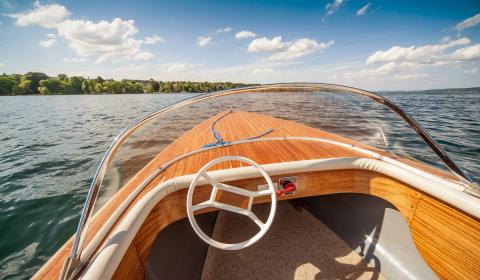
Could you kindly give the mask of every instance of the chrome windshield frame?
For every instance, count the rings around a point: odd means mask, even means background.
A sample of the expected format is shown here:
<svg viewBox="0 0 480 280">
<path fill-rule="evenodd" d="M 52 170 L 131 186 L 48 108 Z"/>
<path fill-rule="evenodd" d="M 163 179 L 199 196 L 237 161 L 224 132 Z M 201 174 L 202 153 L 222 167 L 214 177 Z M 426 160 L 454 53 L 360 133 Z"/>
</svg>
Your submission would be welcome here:
<svg viewBox="0 0 480 280">
<path fill-rule="evenodd" d="M 381 103 L 396 113 L 413 128 L 452 172 L 456 175 L 467 185 L 473 184 L 473 180 L 465 173 L 459 167 L 448 154 L 444 148 L 436 142 L 428 132 L 414 119 L 393 102 L 382 96 L 372 92 L 352 87 L 334 84 L 318 83 L 281 83 L 277 84 L 273 84 L 239 88 L 202 94 L 189 98 L 146 115 L 138 119 L 122 131 L 113 141 L 105 153 L 97 169 L 89 189 L 76 232 L 70 254 L 65 263 L 60 278 L 67 279 L 71 277 L 73 271 L 75 271 L 80 260 L 83 244 L 88 226 L 87 222 L 93 214 L 93 210 L 104 176 L 111 161 L 117 150 L 133 131 L 141 127 L 150 120 L 160 115 L 194 103 L 218 97 L 245 92 L 263 92 L 271 90 L 288 92 L 289 91 L 303 89 L 310 92 L 316 92 L 320 91 L 329 92 L 340 92 L 363 96 L 370 98 L 377 102 Z"/>
</svg>

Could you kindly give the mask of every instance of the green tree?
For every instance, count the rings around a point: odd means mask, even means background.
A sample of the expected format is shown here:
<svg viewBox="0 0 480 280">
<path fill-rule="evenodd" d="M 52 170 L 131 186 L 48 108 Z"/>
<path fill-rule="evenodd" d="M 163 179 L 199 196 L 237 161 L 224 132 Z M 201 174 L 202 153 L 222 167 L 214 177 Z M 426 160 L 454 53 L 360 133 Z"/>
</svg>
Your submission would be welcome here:
<svg viewBox="0 0 480 280">
<path fill-rule="evenodd" d="M 91 81 L 88 79 L 84 79 L 86 80 L 83 80 L 81 87 L 81 91 L 86 94 L 89 94 L 94 92 L 94 90 L 93 90 Z"/>
<path fill-rule="evenodd" d="M 61 81 L 57 78 L 47 78 L 49 79 L 42 80 L 39 82 L 40 88 L 39 86 L 38 90 L 42 95 L 51 94 L 58 94 L 64 92 L 63 89 L 63 85 Z"/>
<path fill-rule="evenodd" d="M 12 90 L 12 94 L 17 95 L 22 95 L 31 94 L 31 85 L 32 81 L 30 80 L 24 78 L 23 76 L 19 84 L 15 85 Z M 38 90 L 37 91 L 38 93 Z"/>
<path fill-rule="evenodd" d="M 0 95 L 11 95 L 13 91 L 14 86 L 15 87 L 17 83 L 16 83 L 15 79 L 5 74 L 4 74 L 0 76 Z"/>
<path fill-rule="evenodd" d="M 102 83 L 102 85 L 105 81 L 102 77 L 98 76 L 96 77 L 98 78 L 94 79 L 95 84 L 96 83 Z"/>
<path fill-rule="evenodd" d="M 69 78 L 72 90 L 72 92 L 75 94 L 81 94 L 82 92 L 82 85 L 84 80 L 86 80 L 83 77 L 79 76 L 73 76 Z"/>
<path fill-rule="evenodd" d="M 107 93 L 116 94 L 121 94 L 123 90 L 123 87 L 121 82 L 119 81 L 112 80 L 108 80 L 103 83 L 104 89 Z"/>
<path fill-rule="evenodd" d="M 152 89 L 152 92 L 159 92 L 160 86 L 159 82 L 152 79 L 150 79 L 148 83 L 148 85 L 149 83 Z"/>
<path fill-rule="evenodd" d="M 7 75 L 9 76 L 14 80 L 17 85 L 20 84 L 20 83 L 22 79 L 23 75 L 19 74 L 10 74 L 12 75 Z"/>
<path fill-rule="evenodd" d="M 94 92 L 98 94 L 101 93 L 105 92 L 104 91 L 104 88 L 102 84 L 103 83 L 95 83 L 94 88 Z"/>
<path fill-rule="evenodd" d="M 148 83 L 144 85 L 143 88 L 143 92 L 148 93 L 152 93 L 154 92 L 152 84 Z"/>
<path fill-rule="evenodd" d="M 51 94 L 47 88 L 45 87 L 40 86 L 39 88 L 38 86 L 39 93 L 42 95 L 47 95 Z"/>
<path fill-rule="evenodd" d="M 26 94 L 39 94 L 38 88 L 39 86 L 39 82 L 42 80 L 50 78 L 46 75 L 46 74 L 38 72 L 29 72 L 23 76 L 23 79 L 30 81 L 29 84 L 29 88 L 27 89 L 25 89 Z"/>
<path fill-rule="evenodd" d="M 83 93 L 87 94 L 102 93 L 120 94 L 124 93 L 185 92 L 207 92 L 228 89 L 247 85 L 243 84 L 226 82 L 217 82 L 213 83 L 209 82 L 173 81 L 157 81 L 153 79 L 147 80 L 129 80 L 125 79 L 118 81 L 112 79 L 104 80 L 101 76 L 94 79 L 84 78 L 80 76 L 75 76 L 69 77 L 65 74 L 60 74 L 55 77 L 48 77 L 46 74 L 37 72 L 30 72 L 24 75 L 18 74 L 4 74 L 0 76 L 0 95 L 20 94 L 78 94 Z"/>
<path fill-rule="evenodd" d="M 63 82 L 64 81 L 68 81 L 69 78 L 68 77 L 66 74 L 59 74 L 57 75 L 58 79 L 59 80 Z"/>
</svg>

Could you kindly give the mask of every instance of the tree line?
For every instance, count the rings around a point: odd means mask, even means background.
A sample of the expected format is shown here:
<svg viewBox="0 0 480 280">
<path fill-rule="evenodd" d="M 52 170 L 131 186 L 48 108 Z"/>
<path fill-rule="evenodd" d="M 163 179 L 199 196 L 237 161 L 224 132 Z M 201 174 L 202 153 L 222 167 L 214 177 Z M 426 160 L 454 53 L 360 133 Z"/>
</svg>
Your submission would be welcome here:
<svg viewBox="0 0 480 280">
<path fill-rule="evenodd" d="M 105 79 L 101 77 L 91 78 L 85 78 L 81 76 L 68 76 L 65 74 L 60 74 L 55 77 L 50 77 L 44 73 L 36 72 L 29 72 L 25 74 L 6 74 L 0 75 L 0 95 L 45 95 L 68 94 L 114 94 L 137 93 L 162 93 L 185 92 L 195 93 L 216 91 L 252 85 L 248 84 L 225 82 L 203 82 L 181 81 L 157 81 L 152 79 L 148 80 L 131 80 L 125 79 L 121 80 Z"/>
</svg>

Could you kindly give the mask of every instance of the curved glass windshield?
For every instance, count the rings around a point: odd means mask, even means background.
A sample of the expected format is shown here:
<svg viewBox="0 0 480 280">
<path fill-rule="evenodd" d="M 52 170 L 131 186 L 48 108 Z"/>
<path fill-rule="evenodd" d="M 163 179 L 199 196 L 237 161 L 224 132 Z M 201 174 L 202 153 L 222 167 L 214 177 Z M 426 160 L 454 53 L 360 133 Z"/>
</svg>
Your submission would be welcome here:
<svg viewBox="0 0 480 280">
<path fill-rule="evenodd" d="M 385 155 L 408 164 L 417 164 L 433 168 L 451 179 L 454 174 L 447 165 L 438 155 L 419 133 L 423 133 L 415 124 L 406 122 L 399 112 L 389 107 L 388 101 L 368 92 L 342 86 L 319 84 L 304 84 L 298 85 L 282 84 L 280 85 L 252 87 L 196 96 L 192 98 L 154 113 L 138 121 L 120 135 L 105 157 L 93 184 L 99 186 L 98 193 L 92 191 L 93 211 L 84 214 L 86 219 L 94 213 L 101 212 L 102 207 L 130 184 L 135 184 L 136 188 L 141 187 L 151 181 L 171 163 L 182 157 L 203 149 L 221 148 L 223 144 L 234 145 L 235 141 L 246 140 L 239 135 L 240 128 L 253 125 L 249 119 L 239 117 L 235 124 L 239 130 L 233 128 L 223 135 L 215 135 L 215 127 L 211 125 L 201 128 L 211 134 L 211 145 L 190 143 L 180 152 L 172 153 L 167 149 L 175 140 L 207 119 L 216 118 L 215 126 L 222 127 L 222 116 L 239 112 L 255 113 L 296 122 L 309 128 L 322 131 L 327 139 L 334 139 L 367 149 L 381 155 Z M 263 139 L 287 137 L 312 138 L 312 134 L 301 129 L 293 130 L 272 128 L 267 121 L 246 138 Z M 459 174 L 455 174 L 464 184 L 469 182 Z M 243 156 L 240 149 L 230 149 Z M 305 155 L 305 159 L 311 159 L 309 155 Z"/>
</svg>

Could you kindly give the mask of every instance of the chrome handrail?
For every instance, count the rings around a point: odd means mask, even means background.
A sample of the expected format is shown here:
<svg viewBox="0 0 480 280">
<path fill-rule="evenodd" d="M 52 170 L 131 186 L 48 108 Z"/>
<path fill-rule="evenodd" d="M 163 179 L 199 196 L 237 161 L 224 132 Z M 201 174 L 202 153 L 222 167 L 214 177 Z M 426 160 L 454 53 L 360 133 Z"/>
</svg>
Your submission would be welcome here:
<svg viewBox="0 0 480 280">
<path fill-rule="evenodd" d="M 93 213 L 93 209 L 99 190 L 107 169 L 116 151 L 132 132 L 141 127 L 150 120 L 158 116 L 191 104 L 206 100 L 213 98 L 245 92 L 271 92 L 268 90 L 279 90 L 287 92 L 292 90 L 297 91 L 300 89 L 314 91 L 341 92 L 364 96 L 383 104 L 399 115 L 403 119 L 413 128 L 441 159 L 451 171 L 461 179 L 468 185 L 474 181 L 467 174 L 463 172 L 451 158 L 443 147 L 439 145 L 421 125 L 395 104 L 386 98 L 375 93 L 360 89 L 341 85 L 321 83 L 280 83 L 274 84 L 246 87 L 203 94 L 189 98 L 146 115 L 138 119 L 120 133 L 111 144 L 105 153 L 97 169 L 89 189 L 69 256 L 66 260 L 59 279 L 69 279 L 73 274 L 80 262 L 81 253 L 88 226 L 87 222 Z"/>
</svg>

